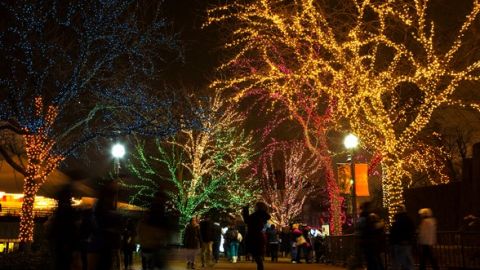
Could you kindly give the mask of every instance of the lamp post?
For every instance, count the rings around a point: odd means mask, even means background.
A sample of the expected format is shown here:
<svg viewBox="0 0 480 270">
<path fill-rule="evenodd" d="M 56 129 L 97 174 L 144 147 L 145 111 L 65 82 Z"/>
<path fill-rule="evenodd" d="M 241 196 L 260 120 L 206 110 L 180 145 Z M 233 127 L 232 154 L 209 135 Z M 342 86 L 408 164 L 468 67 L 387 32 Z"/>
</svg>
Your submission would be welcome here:
<svg viewBox="0 0 480 270">
<path fill-rule="evenodd" d="M 123 157 L 125 154 L 126 153 L 125 148 L 122 144 L 118 143 L 112 146 L 111 153 L 115 160 L 114 161 L 114 171 L 117 177 L 119 175 L 120 165 L 120 158 L 124 158 Z"/>
<path fill-rule="evenodd" d="M 348 134 L 345 138 L 344 141 L 344 145 L 346 149 L 350 150 L 350 166 L 352 186 L 352 217 L 354 226 L 355 226 L 357 217 L 356 196 L 356 189 L 355 174 L 355 170 L 354 151 L 359 143 L 359 138 L 352 134 Z"/>
</svg>

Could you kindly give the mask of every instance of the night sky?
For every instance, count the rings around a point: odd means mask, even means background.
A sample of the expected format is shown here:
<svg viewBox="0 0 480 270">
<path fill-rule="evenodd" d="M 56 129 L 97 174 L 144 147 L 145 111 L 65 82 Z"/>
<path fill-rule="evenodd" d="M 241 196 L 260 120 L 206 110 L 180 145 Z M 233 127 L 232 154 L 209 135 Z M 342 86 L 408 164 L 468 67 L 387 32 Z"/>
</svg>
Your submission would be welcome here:
<svg viewBox="0 0 480 270">
<path fill-rule="evenodd" d="M 206 8 L 218 4 L 218 0 L 166 0 L 163 4 L 163 12 L 171 24 L 170 28 L 171 32 L 175 33 L 182 47 L 183 57 L 163 64 L 160 68 L 163 80 L 159 87 L 167 85 L 170 91 L 205 92 L 210 81 L 217 77 L 216 68 L 223 59 L 228 57 L 227 52 L 222 49 L 222 45 L 228 38 L 228 33 L 223 29 L 212 26 L 206 28 L 202 27 L 206 19 Z M 464 111 L 448 109 L 437 113 L 432 122 L 435 128 L 439 127 L 445 132 L 454 134 L 457 130 L 467 130 L 470 136 L 469 140 L 470 144 L 480 139 L 480 118 L 478 114 Z M 86 166 L 90 176 L 98 176 L 110 170 L 112 165 L 112 161 L 109 153 L 98 153 L 97 148 L 88 148 L 86 155 L 90 160 L 72 158 L 67 164 L 67 170 L 75 171 L 79 168 L 84 170 Z M 439 20 L 440 26 L 448 32 L 459 18 L 453 19 L 455 15 L 469 9 L 470 0 L 455 1 L 455 6 L 449 0 L 437 0 L 433 6 L 434 14 L 445 19 Z M 301 134 L 297 134 L 295 125 L 291 124 L 276 132 L 276 136 L 286 138 L 298 138 Z M 460 92 L 462 96 L 466 96 L 473 100 L 480 100 L 479 86 L 475 85 L 470 85 Z M 262 127 L 266 119 L 257 116 L 248 120 L 247 126 L 251 129 Z M 242 104 L 243 108 L 247 108 L 248 100 Z M 95 157 L 95 163 L 90 163 L 91 157 Z"/>
</svg>

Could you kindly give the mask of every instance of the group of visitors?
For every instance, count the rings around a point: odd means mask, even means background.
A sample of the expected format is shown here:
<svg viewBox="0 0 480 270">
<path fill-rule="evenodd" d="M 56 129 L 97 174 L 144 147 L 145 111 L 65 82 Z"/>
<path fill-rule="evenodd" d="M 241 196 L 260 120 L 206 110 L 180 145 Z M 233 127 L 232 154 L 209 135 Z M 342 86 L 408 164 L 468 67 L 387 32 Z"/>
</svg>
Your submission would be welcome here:
<svg viewBox="0 0 480 270">
<path fill-rule="evenodd" d="M 436 221 L 430 208 L 424 208 L 419 210 L 419 214 L 421 221 L 417 229 L 413 221 L 407 214 L 405 206 L 400 205 L 394 217 L 390 230 L 389 241 L 393 268 L 397 269 L 414 270 L 414 265 L 412 249 L 417 241 L 419 245 L 419 270 L 426 270 L 426 264 L 429 262 L 434 270 L 439 270 L 436 258 L 433 254 L 433 247 L 436 243 Z M 383 270 L 384 266 L 381 254 L 385 251 L 386 246 L 385 235 L 385 225 L 378 215 L 372 211 L 371 203 L 367 202 L 361 205 L 360 217 L 356 227 L 359 243 L 359 247 L 365 261 L 368 270 Z M 418 232 L 418 238 L 415 239 L 416 232 Z"/>
<path fill-rule="evenodd" d="M 247 206 L 242 211 L 243 219 L 247 228 L 245 238 L 242 234 L 233 220 L 228 226 L 228 228 L 224 234 L 225 250 L 230 262 L 236 263 L 238 259 L 238 252 L 241 241 L 245 240 L 246 251 L 250 254 L 257 265 L 257 269 L 263 270 L 263 258 L 265 249 L 266 241 L 263 235 L 264 228 L 270 218 L 267 212 L 267 206 L 263 203 L 257 203 L 255 207 L 255 212 L 250 214 Z M 197 217 L 192 217 L 184 232 L 184 246 L 186 250 L 187 269 L 195 269 L 195 263 L 197 254 L 200 249 L 201 253 L 201 267 L 211 267 L 213 263 L 218 261 L 218 251 L 220 239 L 219 223 L 215 224 L 206 216 L 200 223 Z M 216 251 L 211 250 L 214 246 Z"/>
<path fill-rule="evenodd" d="M 58 207 L 45 224 L 46 234 L 50 247 L 55 270 L 108 270 L 131 269 L 133 262 L 133 253 L 136 249 L 137 243 L 141 245 L 142 265 L 142 270 L 165 269 L 168 239 L 175 226 L 174 218 L 167 215 L 165 205 L 167 198 L 162 192 L 157 193 L 152 200 L 151 206 L 141 219 L 137 222 L 118 213 L 117 206 L 118 187 L 116 181 L 105 183 L 98 195 L 98 199 L 92 209 L 74 209 L 71 202 L 72 194 L 72 186 L 66 186 L 56 195 Z"/>
<path fill-rule="evenodd" d="M 167 249 L 170 238 L 177 226 L 175 219 L 166 212 L 166 195 L 160 192 L 155 195 L 149 209 L 138 222 L 123 217 L 116 212 L 117 194 L 117 185 L 113 182 L 104 186 L 93 209 L 77 213 L 71 206 L 71 190 L 67 187 L 58 194 L 58 208 L 46 223 L 47 233 L 54 260 L 55 269 L 110 270 L 122 269 L 120 257 L 123 258 L 123 268 L 127 270 L 132 266 L 134 249 L 140 244 L 142 270 L 165 269 L 167 258 Z M 286 257 L 290 253 L 292 263 L 311 262 L 315 259 L 319 263 L 326 249 L 324 242 L 325 235 L 305 225 L 294 224 L 288 228 L 277 229 L 276 225 L 269 225 L 270 216 L 264 203 L 260 202 L 255 205 L 255 211 L 250 213 L 248 207 L 242 208 L 242 218 L 230 220 L 226 229 L 223 233 L 219 222 L 211 220 L 209 216 L 204 216 L 201 220 L 194 216 L 186 227 L 183 236 L 186 253 L 187 269 L 195 269 L 196 256 L 200 250 L 201 267 L 212 267 L 219 259 L 219 249 L 223 235 L 225 253 L 231 263 L 238 263 L 240 248 L 242 253 L 255 262 L 258 270 L 264 270 L 264 258 L 267 253 L 272 262 L 278 262 L 279 253 Z M 417 229 L 413 221 L 407 214 L 404 206 L 399 206 L 391 224 L 389 240 L 392 257 L 392 263 L 395 269 L 413 270 L 412 246 L 418 241 L 420 270 L 425 270 L 428 262 L 434 270 L 439 268 L 431 247 L 436 244 L 436 221 L 430 208 L 424 208 L 419 211 L 421 221 Z M 382 255 L 386 248 L 385 225 L 381 218 L 372 209 L 372 205 L 368 202 L 363 204 L 355 229 L 358 241 L 356 257 L 364 259 L 368 270 L 384 270 Z M 417 231 L 418 239 L 414 239 Z"/>
</svg>

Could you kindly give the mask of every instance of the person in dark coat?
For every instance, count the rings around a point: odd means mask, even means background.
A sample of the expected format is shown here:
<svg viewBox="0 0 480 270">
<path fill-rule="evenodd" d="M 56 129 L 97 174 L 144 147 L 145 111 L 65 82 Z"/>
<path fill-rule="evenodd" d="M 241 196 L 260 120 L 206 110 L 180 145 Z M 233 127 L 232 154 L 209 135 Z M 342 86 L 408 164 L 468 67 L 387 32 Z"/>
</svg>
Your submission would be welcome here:
<svg viewBox="0 0 480 270">
<path fill-rule="evenodd" d="M 255 261 L 257 265 L 257 270 L 264 270 L 263 261 L 263 257 L 266 245 L 266 240 L 263 233 L 263 230 L 267 222 L 270 218 L 270 216 L 267 212 L 267 205 L 262 202 L 257 202 L 255 206 L 255 212 L 249 215 L 248 207 L 244 207 L 242 212 L 244 220 L 247 226 L 246 241 L 247 252 L 250 252 Z"/>
<path fill-rule="evenodd" d="M 220 252 L 220 247 L 222 231 L 221 228 L 220 224 L 221 223 L 215 222 L 213 224 L 213 243 L 212 248 L 213 258 L 215 263 L 218 263 Z"/>
<path fill-rule="evenodd" d="M 156 192 L 149 209 L 138 223 L 137 228 L 137 241 L 141 247 L 142 270 L 166 269 L 167 265 L 168 247 L 169 235 L 177 228 L 176 219 L 167 213 L 166 208 L 167 195 L 163 192 Z"/>
<path fill-rule="evenodd" d="M 280 232 L 281 246 L 282 257 L 287 257 L 291 249 L 290 233 L 290 229 L 287 227 L 283 227 L 281 233 Z"/>
<path fill-rule="evenodd" d="M 274 262 L 278 262 L 279 241 L 279 236 L 277 231 L 275 225 L 272 224 L 268 230 L 267 228 L 267 235 L 268 241 L 270 248 L 271 261 Z"/>
<path fill-rule="evenodd" d="M 92 226 L 93 230 L 91 240 L 89 244 L 88 265 L 89 269 L 104 270 L 118 269 L 120 265 L 121 231 L 122 233 L 122 219 L 120 215 L 116 210 L 117 206 L 118 192 L 118 185 L 116 181 L 111 181 L 102 188 L 92 214 Z"/>
<path fill-rule="evenodd" d="M 201 257 L 202 267 L 209 266 L 211 266 L 212 254 L 213 243 L 214 239 L 213 232 L 213 224 L 209 217 L 207 216 L 206 215 L 199 225 L 200 227 L 200 232 L 202 241 L 201 246 Z"/>
<path fill-rule="evenodd" d="M 400 205 L 397 214 L 394 216 L 392 225 L 390 231 L 390 244 L 392 248 L 392 259 L 394 269 L 402 269 L 410 270 L 414 269 L 412 251 L 412 245 L 414 241 L 415 237 L 415 225 L 412 219 L 407 215 L 406 210 L 404 205 Z"/>
<path fill-rule="evenodd" d="M 124 261 L 124 269 L 127 270 L 132 266 L 133 260 L 133 252 L 135 249 L 135 239 L 136 233 L 135 226 L 132 220 L 128 219 L 122 233 L 122 249 Z"/>
<path fill-rule="evenodd" d="M 195 269 L 195 258 L 199 249 L 201 245 L 201 241 L 200 228 L 196 217 L 193 217 L 190 222 L 186 227 L 184 237 L 184 246 L 186 250 L 187 264 L 187 269 Z"/>
<path fill-rule="evenodd" d="M 58 205 L 56 210 L 46 223 L 46 230 L 50 246 L 53 252 L 53 256 L 56 270 L 72 269 L 71 268 L 74 261 L 74 253 L 80 242 L 79 233 L 79 229 L 77 225 L 78 218 L 76 213 L 71 204 L 72 193 L 71 186 L 65 186 L 57 195 L 57 199 Z"/>
<path fill-rule="evenodd" d="M 384 230 L 384 224 L 376 214 L 371 211 L 371 202 L 364 202 L 361 207 L 362 211 L 361 211 L 359 220 L 357 226 L 357 234 L 359 235 L 360 245 L 362 251 L 364 256 L 367 263 L 367 270 L 383 270 L 384 268 L 383 263 L 381 257 L 381 253 L 383 248 Z"/>
</svg>

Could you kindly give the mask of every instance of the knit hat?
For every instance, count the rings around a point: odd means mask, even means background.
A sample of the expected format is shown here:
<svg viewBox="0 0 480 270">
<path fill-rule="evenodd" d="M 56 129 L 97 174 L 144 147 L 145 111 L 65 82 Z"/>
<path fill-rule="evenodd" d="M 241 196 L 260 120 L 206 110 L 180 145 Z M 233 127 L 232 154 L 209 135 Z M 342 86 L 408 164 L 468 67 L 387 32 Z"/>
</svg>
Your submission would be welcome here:
<svg viewBox="0 0 480 270">
<path fill-rule="evenodd" d="M 420 216 L 425 217 L 432 217 L 433 215 L 433 213 L 431 209 L 429 208 L 423 208 L 418 211 L 418 212 Z"/>
</svg>

